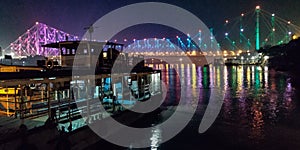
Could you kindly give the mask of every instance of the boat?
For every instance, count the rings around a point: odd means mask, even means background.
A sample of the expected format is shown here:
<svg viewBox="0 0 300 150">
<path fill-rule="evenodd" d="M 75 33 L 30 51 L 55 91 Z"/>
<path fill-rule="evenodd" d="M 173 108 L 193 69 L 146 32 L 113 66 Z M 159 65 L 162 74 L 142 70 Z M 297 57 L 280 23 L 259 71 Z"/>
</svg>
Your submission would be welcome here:
<svg viewBox="0 0 300 150">
<path fill-rule="evenodd" d="M 84 98 L 85 90 L 90 81 L 83 79 L 72 80 L 72 69 L 76 69 L 80 77 L 86 76 L 85 72 L 94 69 L 96 80 L 96 86 L 91 97 L 100 98 L 102 103 L 110 107 L 112 112 L 116 109 L 115 106 L 125 103 L 130 102 L 131 105 L 133 101 L 145 101 L 158 94 L 160 94 L 160 89 L 151 91 L 150 88 L 151 79 L 155 76 L 160 81 L 160 70 L 154 70 L 149 67 L 145 67 L 142 56 L 131 56 L 123 52 L 123 44 L 107 42 L 73 41 L 64 41 L 60 42 L 43 45 L 44 48 L 55 48 L 59 50 L 61 54 L 57 60 L 58 65 L 54 63 L 52 59 L 43 61 L 46 63 L 39 61 L 40 66 L 35 67 L 45 68 L 41 70 L 30 70 L 35 72 L 33 73 L 29 72 L 7 72 L 3 74 L 0 73 L 0 76 L 10 84 L 16 84 L 8 90 L 11 98 L 7 98 L 13 109 L 6 105 L 4 105 L 4 112 L 12 112 L 9 114 L 14 114 L 18 111 L 23 111 L 26 117 L 30 117 L 43 114 L 48 113 L 50 107 L 54 107 L 60 109 L 62 105 L 70 105 Z M 123 69 L 118 70 L 118 77 L 113 77 L 111 76 L 113 64 L 118 65 L 126 65 Z M 79 55 L 79 61 L 74 64 L 75 55 Z M 91 62 L 97 62 L 96 69 L 92 67 Z M 53 84 L 53 86 L 49 89 L 43 85 Z M 127 67 L 129 68 L 133 68 L 130 73 L 126 72 Z M 101 51 L 99 57 L 95 52 L 96 50 Z M 48 97 L 51 96 L 51 104 L 48 104 Z M 17 86 L 24 86 L 20 89 L 13 89 Z M 7 96 L 7 93 L 0 93 L 0 96 Z M 22 107 L 16 104 L 21 102 L 23 98 Z M 27 82 L 33 83 L 33 86 L 27 85 Z M 18 83 L 11 80 L 20 80 Z M 68 98 L 71 98 L 71 102 L 69 102 Z M 21 85 L 23 81 L 25 85 Z M 88 51 L 87 47 L 90 47 Z M 7 88 L 2 86 L 2 88 Z M 9 66 L 13 67 L 17 66 Z"/>
</svg>

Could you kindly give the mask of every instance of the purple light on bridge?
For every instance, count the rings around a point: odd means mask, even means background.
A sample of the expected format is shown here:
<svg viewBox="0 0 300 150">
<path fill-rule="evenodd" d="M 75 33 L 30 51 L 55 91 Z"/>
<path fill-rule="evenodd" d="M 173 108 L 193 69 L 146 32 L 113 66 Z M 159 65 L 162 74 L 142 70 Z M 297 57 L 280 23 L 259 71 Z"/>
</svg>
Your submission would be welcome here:
<svg viewBox="0 0 300 150">
<path fill-rule="evenodd" d="M 69 34 L 54 28 L 50 27 L 45 24 L 37 22 L 36 22 L 34 26 L 29 29 L 15 41 L 10 44 L 11 45 L 6 48 L 5 47 L 5 52 L 8 53 L 13 54 L 15 58 L 16 57 L 33 56 L 39 55 L 48 57 L 49 56 L 58 56 L 60 52 L 56 49 L 46 48 L 42 48 L 42 45 L 50 43 L 54 43 L 60 41 L 65 41 L 69 40 L 70 41 L 79 40 L 77 36 L 71 35 Z"/>
</svg>

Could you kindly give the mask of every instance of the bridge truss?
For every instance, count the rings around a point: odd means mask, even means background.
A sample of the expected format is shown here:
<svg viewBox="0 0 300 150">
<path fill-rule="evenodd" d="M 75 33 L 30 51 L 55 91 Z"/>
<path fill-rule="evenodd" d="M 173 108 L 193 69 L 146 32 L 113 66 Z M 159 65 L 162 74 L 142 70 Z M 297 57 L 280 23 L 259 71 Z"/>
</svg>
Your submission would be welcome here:
<svg viewBox="0 0 300 150">
<path fill-rule="evenodd" d="M 76 36 L 67 33 L 49 26 L 43 23 L 36 22 L 36 24 L 25 32 L 23 35 L 19 36 L 17 40 L 11 43 L 8 47 L 4 49 L 5 53 L 12 55 L 15 57 L 34 56 L 39 55 L 48 57 L 49 56 L 55 56 L 59 55 L 59 51 L 56 49 L 46 48 L 42 48 L 41 46 L 48 43 L 53 43 L 59 41 L 68 41 L 66 40 L 72 41 L 80 39 Z"/>
</svg>

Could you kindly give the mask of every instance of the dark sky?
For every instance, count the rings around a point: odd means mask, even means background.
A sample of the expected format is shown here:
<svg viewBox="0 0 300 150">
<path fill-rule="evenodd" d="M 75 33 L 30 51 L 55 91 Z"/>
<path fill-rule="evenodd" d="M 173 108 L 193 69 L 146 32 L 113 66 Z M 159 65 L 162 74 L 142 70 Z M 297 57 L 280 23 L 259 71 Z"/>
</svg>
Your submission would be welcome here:
<svg viewBox="0 0 300 150">
<path fill-rule="evenodd" d="M 0 46 L 4 48 L 6 47 L 29 28 L 37 21 L 45 23 L 51 26 L 62 30 L 66 32 L 80 36 L 82 36 L 85 32 L 83 28 L 93 23 L 100 18 L 100 17 L 113 10 L 126 5 L 139 2 L 146 2 L 139 0 L 63 0 L 0 0 Z M 161 1 L 153 0 L 159 2 L 163 2 L 176 5 L 188 10 L 197 16 L 209 27 L 214 27 L 217 31 L 223 25 L 225 18 L 233 18 L 239 16 L 241 12 L 248 11 L 255 8 L 256 5 L 261 5 L 262 8 L 271 12 L 276 12 L 277 15 L 287 19 L 292 20 L 294 24 L 300 25 L 300 12 L 298 8 L 300 5 L 300 0 L 221 0 L 159 0 Z"/>
</svg>

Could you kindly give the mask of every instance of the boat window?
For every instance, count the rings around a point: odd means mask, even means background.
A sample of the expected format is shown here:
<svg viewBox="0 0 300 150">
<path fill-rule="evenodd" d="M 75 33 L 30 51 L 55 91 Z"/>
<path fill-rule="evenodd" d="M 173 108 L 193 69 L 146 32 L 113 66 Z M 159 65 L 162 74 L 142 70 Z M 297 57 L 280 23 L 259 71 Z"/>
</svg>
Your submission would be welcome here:
<svg viewBox="0 0 300 150">
<path fill-rule="evenodd" d="M 83 54 L 85 54 L 89 53 L 88 52 L 87 48 L 86 50 L 85 48 L 83 52 L 85 53 Z"/>
<path fill-rule="evenodd" d="M 66 55 L 66 48 L 64 47 L 62 47 L 62 55 Z"/>
<path fill-rule="evenodd" d="M 106 59 L 107 59 L 107 52 L 103 52 L 103 58 Z"/>
<path fill-rule="evenodd" d="M 121 45 L 117 45 L 115 48 L 116 50 L 121 51 L 122 51 L 122 46 Z"/>
<path fill-rule="evenodd" d="M 113 47 L 110 45 L 103 45 L 103 51 L 107 51 L 110 47 L 111 48 Z"/>
<path fill-rule="evenodd" d="M 103 50 L 105 53 L 108 49 L 108 47 L 104 47 Z"/>
</svg>

